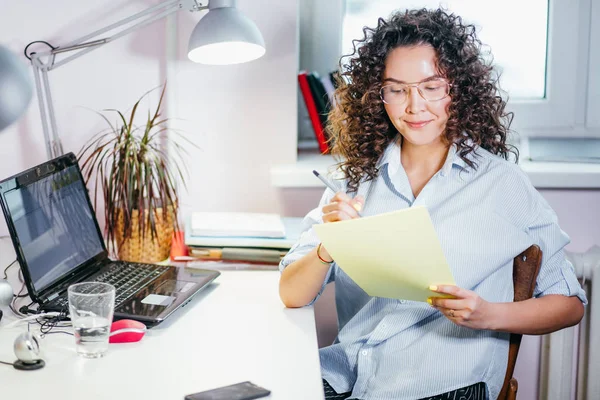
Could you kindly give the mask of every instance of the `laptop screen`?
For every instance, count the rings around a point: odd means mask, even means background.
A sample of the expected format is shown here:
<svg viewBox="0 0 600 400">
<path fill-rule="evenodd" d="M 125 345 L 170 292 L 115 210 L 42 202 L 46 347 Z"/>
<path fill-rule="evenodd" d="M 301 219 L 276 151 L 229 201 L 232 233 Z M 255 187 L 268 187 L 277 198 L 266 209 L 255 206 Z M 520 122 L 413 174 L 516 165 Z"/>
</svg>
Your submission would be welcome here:
<svg viewBox="0 0 600 400">
<path fill-rule="evenodd" d="M 96 227 L 95 217 L 87 199 L 86 188 L 76 165 L 71 165 L 36 181 L 20 186 L 5 194 L 5 199 L 29 272 L 33 286 L 38 293 L 72 271 L 81 264 L 104 251 L 102 239 Z"/>
</svg>

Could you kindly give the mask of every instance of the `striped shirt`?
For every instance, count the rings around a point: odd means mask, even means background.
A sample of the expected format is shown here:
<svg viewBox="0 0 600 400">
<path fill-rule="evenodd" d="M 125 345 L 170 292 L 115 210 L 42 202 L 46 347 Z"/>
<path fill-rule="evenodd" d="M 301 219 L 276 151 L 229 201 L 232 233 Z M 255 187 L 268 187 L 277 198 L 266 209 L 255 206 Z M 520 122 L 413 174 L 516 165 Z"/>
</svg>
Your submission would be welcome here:
<svg viewBox="0 0 600 400">
<path fill-rule="evenodd" d="M 376 179 L 361 184 L 357 193 L 366 197 L 361 215 L 368 216 L 419 205 L 427 206 L 448 263 L 458 286 L 475 291 L 488 302 L 511 302 L 513 297 L 512 267 L 514 257 L 533 244 L 539 245 L 543 253 L 542 265 L 536 284 L 535 297 L 551 294 L 578 296 L 585 305 L 587 300 L 571 265 L 565 258 L 563 250 L 570 238 L 559 228 L 556 215 L 518 166 L 480 148 L 466 156 L 476 164 L 476 170 L 470 167 L 456 154 L 456 146 L 451 147 L 444 164 L 415 198 L 406 173 L 400 161 L 400 145 L 392 141 L 378 162 L 379 174 Z M 318 297 L 329 282 L 335 281 L 339 333 L 333 344 L 320 350 L 322 375 L 338 393 L 353 391 L 351 398 L 370 400 L 397 399 L 416 399 L 450 391 L 484 381 L 493 400 L 498 396 L 506 372 L 509 342 L 509 333 L 473 329 L 457 326 L 426 303 L 369 296 L 344 273 L 343 266 L 332 263 Z M 334 193 L 327 188 L 317 208 L 308 213 L 304 220 L 305 230 L 300 239 L 281 262 L 280 271 L 318 246 L 319 240 L 311 226 L 323 222 L 321 208 L 330 201 Z"/>
</svg>

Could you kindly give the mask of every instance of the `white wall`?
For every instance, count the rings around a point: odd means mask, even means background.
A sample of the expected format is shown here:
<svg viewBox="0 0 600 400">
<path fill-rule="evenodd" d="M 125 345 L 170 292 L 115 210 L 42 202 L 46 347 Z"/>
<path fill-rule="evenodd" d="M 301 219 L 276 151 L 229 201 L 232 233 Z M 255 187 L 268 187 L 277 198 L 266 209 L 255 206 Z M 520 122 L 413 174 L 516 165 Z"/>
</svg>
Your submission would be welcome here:
<svg viewBox="0 0 600 400">
<path fill-rule="evenodd" d="M 109 108 L 128 110 L 142 94 L 169 79 L 168 86 L 172 96 L 170 116 L 186 120 L 177 124 L 202 150 L 190 149 L 188 193 L 182 193 L 184 211 L 198 210 L 280 211 L 281 206 L 278 192 L 270 186 L 270 164 L 294 162 L 297 122 L 296 78 L 298 62 L 297 41 L 297 1 L 273 2 L 265 0 L 240 0 L 237 7 L 254 21 L 262 32 L 268 50 L 264 57 L 251 63 L 221 67 L 198 65 L 186 59 L 188 35 L 204 13 L 177 12 L 174 27 L 169 29 L 164 19 L 106 45 L 49 73 L 59 129 L 66 151 L 78 152 L 89 137 L 106 127 L 94 111 Z M 85 2 L 73 0 L 32 0 L 24 2 L 1 1 L 0 6 L 0 41 L 21 56 L 25 46 L 33 40 L 46 40 L 56 47 L 157 4 L 159 0 L 104 0 L 100 2 Z M 26 115 L 0 135 L 0 179 L 47 160 L 37 101 L 34 97 Z M 0 235 L 7 233 L 1 217 Z M 176 53 L 175 60 L 167 57 L 170 51 Z M 167 44 L 170 34 L 178 38 Z"/>
<path fill-rule="evenodd" d="M 281 204 L 277 191 L 270 185 L 270 165 L 295 161 L 296 153 L 297 109 L 297 70 L 298 62 L 297 39 L 297 1 L 238 1 L 240 9 L 258 25 L 265 39 L 267 51 L 265 56 L 251 63 L 222 67 L 196 65 L 187 61 L 187 39 L 196 22 L 184 13 L 178 15 L 178 59 L 172 63 L 175 78 L 176 94 L 175 112 L 178 117 L 191 120 L 189 126 L 183 129 L 195 135 L 202 150 L 189 164 L 193 175 L 190 180 L 189 193 L 183 200 L 186 209 L 275 212 L 280 211 Z"/>
<path fill-rule="evenodd" d="M 100 48 L 49 73 L 49 77 L 56 113 L 58 128 L 66 151 L 72 151 L 77 154 L 87 139 L 107 126 L 94 112 L 108 108 L 129 109 L 140 95 L 164 81 L 166 62 L 163 56 L 165 50 L 164 37 L 165 21 L 161 21 Z M 100 3 L 63 0 L 51 1 L 33 0 L 25 2 L 2 2 L 0 6 L 0 40 L 18 54 L 25 64 L 29 66 L 27 59 L 23 55 L 24 46 L 35 40 L 44 40 L 55 46 L 60 46 L 146 8 L 156 2 L 146 1 L 106 0 Z M 0 159 L 0 177 L 4 178 L 42 162 L 47 159 L 37 98 L 34 94 L 27 113 L 15 124 L 0 134 L 0 145 L 2 152 Z M 0 234 L 6 235 L 5 218 L 0 218 Z M 32 49 L 44 52 L 48 47 L 36 44 Z"/>
<path fill-rule="evenodd" d="M 50 82 L 53 94 L 59 128 L 67 151 L 78 151 L 83 143 L 94 133 L 105 127 L 92 110 L 100 110 L 104 108 L 115 108 L 126 109 L 145 91 L 160 84 L 164 77 L 164 23 L 160 22 L 92 52 L 81 58 L 50 72 Z M 51 1 L 33 0 L 26 2 L 3 2 L 0 6 L 0 35 L 2 42 L 18 53 L 24 63 L 28 62 L 22 54 L 25 46 L 33 40 L 45 40 L 56 46 L 67 42 L 142 9 L 153 3 L 148 1 L 106 0 L 101 3 L 63 0 Z M 30 105 L 28 113 L 0 136 L 3 157 L 0 161 L 0 176 L 4 177 L 45 160 L 46 156 L 37 101 L 35 96 Z M 40 45 L 34 48 L 43 51 L 46 46 Z"/>
</svg>

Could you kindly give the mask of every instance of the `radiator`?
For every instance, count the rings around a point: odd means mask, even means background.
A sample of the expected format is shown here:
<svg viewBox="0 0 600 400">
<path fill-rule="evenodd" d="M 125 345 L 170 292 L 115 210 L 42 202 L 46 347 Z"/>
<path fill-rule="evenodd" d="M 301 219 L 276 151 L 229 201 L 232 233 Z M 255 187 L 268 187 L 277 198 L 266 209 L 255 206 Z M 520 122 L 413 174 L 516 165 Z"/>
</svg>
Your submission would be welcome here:
<svg viewBox="0 0 600 400">
<path fill-rule="evenodd" d="M 576 273 L 586 292 L 589 302 L 580 325 L 543 336 L 540 366 L 539 400 L 600 400 L 600 290 L 594 294 L 594 281 L 600 289 L 600 247 L 595 245 L 585 253 L 567 253 L 567 257 L 574 265 Z"/>
</svg>

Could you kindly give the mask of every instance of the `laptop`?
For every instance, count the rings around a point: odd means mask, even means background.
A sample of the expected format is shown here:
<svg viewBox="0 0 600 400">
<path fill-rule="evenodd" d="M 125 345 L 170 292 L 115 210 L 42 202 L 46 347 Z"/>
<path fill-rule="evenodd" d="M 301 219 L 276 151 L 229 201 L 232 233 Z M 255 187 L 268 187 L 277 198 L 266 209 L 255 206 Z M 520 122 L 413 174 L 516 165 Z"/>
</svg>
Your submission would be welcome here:
<svg viewBox="0 0 600 400">
<path fill-rule="evenodd" d="M 29 295 L 40 311 L 68 311 L 67 287 L 75 282 L 96 281 L 111 283 L 116 287 L 114 319 L 136 319 L 150 327 L 160 323 L 215 279 L 220 273 L 215 271 L 110 260 L 75 154 L 69 153 L 0 181 L 0 201 Z"/>
</svg>

